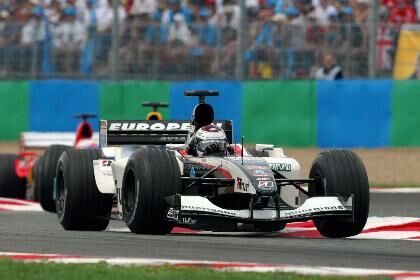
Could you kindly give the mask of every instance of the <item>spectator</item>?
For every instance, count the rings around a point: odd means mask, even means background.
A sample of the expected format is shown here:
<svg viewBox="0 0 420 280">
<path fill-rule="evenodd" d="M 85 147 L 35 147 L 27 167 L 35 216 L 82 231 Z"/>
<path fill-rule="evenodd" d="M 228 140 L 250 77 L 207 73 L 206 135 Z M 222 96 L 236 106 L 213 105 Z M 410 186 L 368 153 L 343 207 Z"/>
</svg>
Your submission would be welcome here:
<svg viewBox="0 0 420 280">
<path fill-rule="evenodd" d="M 220 9 L 217 15 L 217 24 L 218 22 L 220 28 L 230 28 L 234 29 L 238 31 L 240 20 L 240 8 L 235 1 L 229 0 L 224 0 L 223 3 L 224 4 Z"/>
<path fill-rule="evenodd" d="M 197 22 L 196 27 L 197 30 L 199 43 L 203 46 L 209 47 L 213 48 L 216 47 L 217 41 L 217 27 L 209 21 L 209 20 L 211 16 L 211 11 L 207 8 L 202 8 L 199 13 L 199 17 Z"/>
<path fill-rule="evenodd" d="M 183 15 L 183 19 L 186 23 L 190 23 L 192 20 L 192 14 L 190 10 L 186 6 L 182 5 L 181 0 L 166 0 L 167 6 L 167 8 L 163 11 L 162 18 L 162 24 L 166 25 L 173 22 L 176 14 L 181 14 Z"/>
<path fill-rule="evenodd" d="M 218 77 L 224 78 L 228 77 L 232 77 L 234 74 L 236 58 L 237 51 L 238 45 L 237 36 L 237 32 L 235 29 L 227 27 L 227 28 L 221 30 L 221 46 L 220 53 L 219 57 L 216 57 L 213 62 L 211 68 L 211 72 Z"/>
<path fill-rule="evenodd" d="M 214 49 L 217 44 L 217 27 L 210 23 L 208 19 L 210 18 L 211 14 L 210 9 L 206 8 L 201 8 L 198 14 L 197 23 L 193 26 L 192 31 L 193 34 L 192 45 L 189 49 L 188 54 L 188 72 L 192 74 L 196 74 L 200 75 L 209 74 L 210 67 L 211 63 L 214 53 Z"/>
<path fill-rule="evenodd" d="M 305 28 L 306 14 L 300 15 L 298 10 L 295 7 L 291 6 L 286 9 L 285 13 L 287 17 L 288 23 L 284 28 L 285 38 L 283 39 L 284 45 L 286 49 L 286 72 L 285 76 L 288 78 L 292 78 L 296 76 L 296 71 L 302 66 L 299 65 L 302 59 L 304 59 L 304 52 L 302 52 L 302 49 L 305 45 Z"/>
<path fill-rule="evenodd" d="M 180 74 L 182 71 L 185 64 L 187 51 L 188 49 L 187 47 L 192 45 L 193 41 L 191 31 L 188 27 L 185 17 L 182 13 L 178 13 L 174 15 L 173 22 L 169 23 L 168 34 L 168 43 L 166 47 L 164 59 L 165 63 L 160 66 L 164 66 L 164 70 L 163 68 L 162 71 L 168 74 Z"/>
<path fill-rule="evenodd" d="M 60 22 L 54 30 L 53 43 L 53 54 L 56 70 L 70 73 L 74 73 L 79 66 L 79 60 L 82 48 L 83 48 L 85 39 L 85 33 L 84 26 L 80 22 L 76 20 L 76 9 L 73 7 L 68 7 L 63 10 L 63 14 L 60 20 Z"/>
<path fill-rule="evenodd" d="M 355 22 L 360 23 L 366 23 L 368 19 L 369 15 L 369 6 L 370 0 L 356 0 L 355 9 Z"/>
<path fill-rule="evenodd" d="M 26 62 L 26 69 L 30 69 L 29 65 L 32 65 L 36 68 L 32 71 L 42 69 L 43 74 L 47 74 L 52 71 L 49 57 L 50 53 L 49 48 L 49 38 L 50 34 L 49 27 L 46 20 L 44 18 L 44 10 L 42 6 L 34 6 L 31 11 L 31 18 L 23 27 L 21 35 L 21 45 L 19 49 L 20 55 L 25 58 L 28 58 Z M 33 61 L 37 62 L 34 65 Z"/>
<path fill-rule="evenodd" d="M 108 55 L 111 45 L 111 31 L 113 20 L 113 11 L 109 3 L 110 0 L 105 1 L 101 0 L 100 1 L 94 0 L 86 0 L 86 9 L 81 12 L 83 12 L 82 19 L 83 23 L 87 30 L 87 41 L 81 57 L 81 72 L 87 74 L 93 72 L 93 66 L 104 69 L 108 61 Z M 126 16 L 125 11 L 121 4 L 118 8 L 120 33 L 123 29 L 123 24 Z"/>
<path fill-rule="evenodd" d="M 304 76 L 309 76 L 311 67 L 317 62 L 322 61 L 322 52 L 326 45 L 326 31 L 325 27 L 318 23 L 317 24 L 317 19 L 315 14 L 311 14 L 313 15 L 309 15 L 309 24 L 306 28 L 306 48 L 308 49 L 306 52 L 305 58 L 302 64 L 303 65 L 301 74 Z"/>
<path fill-rule="evenodd" d="M 316 71 L 315 75 L 315 79 L 320 80 L 339 80 L 343 79 L 343 74 L 342 70 L 340 66 L 336 65 L 336 59 L 333 54 L 328 53 L 324 55 L 323 62 L 323 66 L 322 66 Z"/>
<path fill-rule="evenodd" d="M 343 40 L 343 48 L 345 59 L 345 64 L 352 76 L 361 75 L 359 76 L 364 77 L 368 74 L 366 72 L 367 66 L 367 47 L 365 46 L 366 42 L 364 39 L 364 34 L 361 26 L 354 21 L 354 15 L 352 7 L 342 7 L 341 14 L 342 24 L 340 29 L 341 37 Z"/>
<path fill-rule="evenodd" d="M 0 74 L 3 76 L 9 74 L 12 70 L 19 69 L 23 69 L 24 65 L 23 64 L 22 57 L 18 55 L 19 35 L 22 28 L 21 24 L 6 10 L 0 10 L 0 58 L 1 59 L 0 66 L 1 64 Z"/>
<path fill-rule="evenodd" d="M 169 24 L 169 35 L 168 39 L 169 43 L 173 46 L 180 46 L 178 45 L 186 46 L 191 45 L 192 42 L 191 37 L 191 32 L 188 26 L 184 17 L 181 13 L 179 13 L 174 16 L 173 22 Z"/>
<path fill-rule="evenodd" d="M 273 71 L 271 63 L 275 60 L 275 51 L 273 41 L 273 33 L 277 27 L 271 22 L 273 15 L 273 8 L 265 8 L 260 14 L 260 19 L 262 22 L 262 27 L 260 32 L 257 36 L 254 42 L 251 47 L 246 53 L 246 59 L 248 63 L 248 71 L 250 79 L 257 79 L 261 78 L 266 79 L 271 79 L 273 76 Z"/>
<path fill-rule="evenodd" d="M 316 6 L 315 7 L 315 16 L 318 23 L 323 26 L 327 26 L 329 23 L 329 15 L 333 13 L 337 13 L 337 9 L 332 5 L 328 3 L 330 2 L 327 0 L 319 0 L 319 4 Z"/>
<path fill-rule="evenodd" d="M 30 47 L 32 44 L 41 43 L 45 40 L 46 34 L 46 23 L 43 18 L 44 9 L 40 6 L 37 6 L 32 9 L 32 16 L 29 22 L 25 24 L 22 31 L 21 40 L 21 44 L 26 47 Z"/>
<path fill-rule="evenodd" d="M 339 18 L 339 14 L 336 12 L 334 12 L 329 15 L 329 24 L 327 28 L 326 35 L 326 47 L 329 49 L 340 50 L 343 40 L 340 25 Z"/>
<path fill-rule="evenodd" d="M 379 16 L 379 21 L 377 29 L 376 48 L 377 46 L 377 66 L 381 74 L 385 74 L 385 73 L 389 74 L 393 66 L 394 48 L 396 36 L 396 31 L 393 25 L 389 24 L 389 13 L 387 9 L 381 9 Z"/>
<path fill-rule="evenodd" d="M 396 4 L 391 7 L 389 19 L 391 23 L 395 23 L 398 29 L 402 24 L 409 23 L 415 23 L 417 19 L 416 11 L 415 10 L 413 6 L 407 3 L 406 4 L 406 0 L 396 0 Z"/>
<path fill-rule="evenodd" d="M 56 0 L 53 0 L 47 5 L 46 10 L 46 16 L 48 19 L 50 23 L 56 24 L 59 22 L 61 15 L 61 5 L 60 1 Z"/>
<path fill-rule="evenodd" d="M 126 9 L 129 15 L 143 15 L 145 14 L 151 16 L 156 12 L 157 6 L 157 0 L 128 0 L 126 4 Z"/>
<path fill-rule="evenodd" d="M 98 17 L 96 5 L 96 0 L 86 0 L 86 9 L 83 14 L 82 19 L 87 31 L 87 41 L 81 55 L 80 68 L 81 73 L 86 74 L 90 74 L 93 70 L 96 53 L 95 49 L 97 44 L 96 41 L 98 26 Z"/>
<path fill-rule="evenodd" d="M 396 4 L 397 0 L 381 0 L 381 5 L 383 5 L 390 9 Z"/>
</svg>

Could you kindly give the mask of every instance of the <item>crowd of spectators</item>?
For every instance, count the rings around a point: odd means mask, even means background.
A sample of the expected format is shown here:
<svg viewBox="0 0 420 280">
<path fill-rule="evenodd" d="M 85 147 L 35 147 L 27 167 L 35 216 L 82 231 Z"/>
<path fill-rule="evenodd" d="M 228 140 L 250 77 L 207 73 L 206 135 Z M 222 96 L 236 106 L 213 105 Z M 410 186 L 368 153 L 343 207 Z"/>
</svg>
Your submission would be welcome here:
<svg viewBox="0 0 420 280">
<path fill-rule="evenodd" d="M 120 72 L 129 75 L 164 75 L 182 78 L 194 77 L 213 78 L 233 77 L 238 59 L 244 60 L 246 78 L 253 79 L 300 78 L 313 77 L 325 54 L 331 55 L 342 67 L 344 75 L 352 77 L 362 77 L 367 75 L 368 45 L 370 0 L 245 0 L 245 53 L 243 57 L 238 56 L 238 37 L 241 20 L 240 0 L 121 0 L 116 8 L 118 14 L 116 19 L 112 0 L 3 0 L 0 4 L 0 77 L 13 73 L 26 73 L 33 71 L 47 75 L 61 74 L 97 75 L 109 73 L 112 41 L 112 26 L 117 21 L 119 49 L 117 53 Z M 377 30 L 377 68 L 385 74 L 392 69 L 393 57 L 397 35 L 402 24 L 419 22 L 420 0 L 381 0 Z"/>
</svg>

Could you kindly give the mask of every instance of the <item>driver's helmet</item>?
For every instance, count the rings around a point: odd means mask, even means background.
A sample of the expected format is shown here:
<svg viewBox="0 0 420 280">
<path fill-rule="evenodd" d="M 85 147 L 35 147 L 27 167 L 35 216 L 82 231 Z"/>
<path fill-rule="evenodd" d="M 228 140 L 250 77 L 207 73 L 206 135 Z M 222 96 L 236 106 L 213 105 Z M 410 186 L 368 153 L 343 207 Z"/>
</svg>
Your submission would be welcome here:
<svg viewBox="0 0 420 280">
<path fill-rule="evenodd" d="M 190 144 L 195 151 L 199 156 L 206 155 L 210 155 L 210 154 L 214 155 L 218 154 L 223 155 L 225 152 L 228 144 L 226 135 L 222 128 L 218 126 L 214 125 L 207 125 L 202 127 L 197 131 Z"/>
</svg>

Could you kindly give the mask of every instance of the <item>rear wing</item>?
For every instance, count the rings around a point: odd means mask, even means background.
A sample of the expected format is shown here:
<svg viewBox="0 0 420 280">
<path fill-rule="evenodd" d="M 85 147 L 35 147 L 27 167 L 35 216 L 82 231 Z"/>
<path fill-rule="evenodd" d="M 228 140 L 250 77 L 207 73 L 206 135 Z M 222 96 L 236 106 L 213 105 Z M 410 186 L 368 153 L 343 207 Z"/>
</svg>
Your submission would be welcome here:
<svg viewBox="0 0 420 280">
<path fill-rule="evenodd" d="M 188 132 L 191 128 L 191 124 L 189 120 L 162 121 L 156 120 L 151 121 L 147 120 L 138 121 L 132 120 L 100 120 L 100 134 L 99 139 L 100 147 L 105 147 L 115 145 L 154 145 L 177 144 L 182 144 L 186 142 Z M 217 120 L 213 123 L 219 126 L 225 131 L 228 141 L 232 144 L 232 121 L 228 120 Z"/>
<path fill-rule="evenodd" d="M 20 136 L 20 147 L 21 151 L 34 149 L 35 150 L 42 150 L 47 148 L 52 145 L 60 145 L 73 146 L 75 141 L 76 134 L 73 132 L 22 132 Z M 98 140 L 98 133 L 94 133 L 93 140 Z"/>
</svg>

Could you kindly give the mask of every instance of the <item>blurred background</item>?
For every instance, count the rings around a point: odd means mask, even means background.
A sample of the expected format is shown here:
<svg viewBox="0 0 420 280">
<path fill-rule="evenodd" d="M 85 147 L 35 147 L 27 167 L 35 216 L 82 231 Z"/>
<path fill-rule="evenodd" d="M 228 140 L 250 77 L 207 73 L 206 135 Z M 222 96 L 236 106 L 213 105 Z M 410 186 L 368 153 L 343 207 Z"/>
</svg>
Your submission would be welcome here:
<svg viewBox="0 0 420 280">
<path fill-rule="evenodd" d="M 74 113 L 89 112 L 99 114 L 93 123 L 96 130 L 98 119 L 144 119 L 148 109 L 139 107 L 142 101 L 170 102 L 170 108 L 161 110 L 165 118 L 189 119 L 195 102 L 181 96 L 185 89 L 215 89 L 221 91 L 221 97 L 208 99 L 214 105 L 218 119 L 233 119 L 236 138 L 244 134 L 246 143 L 272 143 L 290 148 L 285 152 L 301 161 L 305 172 L 318 151 L 328 148 L 356 148 L 366 163 L 372 184 L 379 186 L 419 186 L 420 180 L 416 175 L 420 170 L 420 90 L 420 0 L 35 0 L 1 0 L 0 5 L 0 140 L 0 151 L 16 151 L 21 131 L 74 131 L 78 122 L 72 118 Z"/>
<path fill-rule="evenodd" d="M 120 79 L 242 79 L 261 80 L 314 78 L 317 69 L 323 65 L 325 55 L 330 54 L 338 61 L 345 77 L 353 79 L 402 77 L 411 79 L 417 75 L 417 46 L 401 41 L 405 31 L 417 32 L 416 25 L 419 18 L 420 1 L 412 0 L 173 0 L 3 0 L 0 6 L 0 78 L 7 79 L 81 78 Z M 398 55 L 400 51 L 414 53 L 409 55 Z"/>
</svg>

